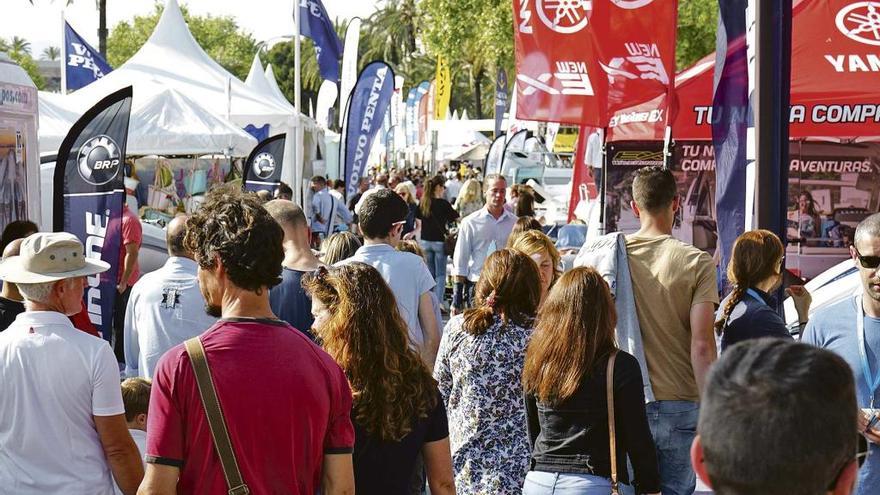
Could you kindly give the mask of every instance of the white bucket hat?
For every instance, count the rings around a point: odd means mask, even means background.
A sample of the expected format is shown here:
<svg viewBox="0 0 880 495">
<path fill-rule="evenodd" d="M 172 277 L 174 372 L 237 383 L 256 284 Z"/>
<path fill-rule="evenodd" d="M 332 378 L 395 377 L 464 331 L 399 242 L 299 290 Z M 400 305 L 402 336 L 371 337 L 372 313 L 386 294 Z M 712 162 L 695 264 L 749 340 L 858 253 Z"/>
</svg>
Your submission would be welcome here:
<svg viewBox="0 0 880 495">
<path fill-rule="evenodd" d="M 13 283 L 46 283 L 64 279 L 97 274 L 108 270 L 110 265 L 104 261 L 87 258 L 84 254 L 83 245 L 76 236 L 68 233 L 35 233 L 25 239 L 21 244 L 19 256 L 12 256 L 0 262 L 0 279 Z"/>
</svg>

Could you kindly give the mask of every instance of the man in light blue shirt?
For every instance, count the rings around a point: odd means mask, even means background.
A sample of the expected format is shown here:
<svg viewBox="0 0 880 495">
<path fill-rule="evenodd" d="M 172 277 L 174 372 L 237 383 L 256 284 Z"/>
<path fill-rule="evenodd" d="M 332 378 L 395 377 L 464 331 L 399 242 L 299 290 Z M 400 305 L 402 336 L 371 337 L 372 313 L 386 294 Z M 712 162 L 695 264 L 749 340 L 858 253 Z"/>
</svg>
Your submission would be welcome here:
<svg viewBox="0 0 880 495">
<path fill-rule="evenodd" d="M 364 245 L 351 257 L 336 264 L 356 262 L 366 263 L 377 269 L 394 294 L 401 316 L 407 323 L 411 345 L 419 351 L 425 363 L 432 369 L 439 345 L 440 335 L 432 298 L 432 292 L 435 282 L 422 258 L 412 253 L 397 251 L 394 247 L 400 240 L 408 209 L 406 202 L 390 189 L 381 189 L 367 197 L 359 211 L 359 226 L 364 236 Z"/>
<path fill-rule="evenodd" d="M 869 442 L 870 455 L 859 473 L 858 495 L 876 494 L 880 486 L 880 425 L 868 426 L 872 417 L 880 412 L 880 212 L 867 218 L 858 225 L 854 238 L 854 245 L 850 247 L 851 255 L 859 271 L 862 287 L 856 294 L 821 310 L 812 316 L 804 331 L 803 341 L 832 351 L 840 355 L 851 367 L 855 377 L 858 405 L 861 410 L 859 429 Z"/>
<path fill-rule="evenodd" d="M 506 179 L 502 175 L 491 174 L 486 177 L 484 189 L 486 203 L 484 207 L 464 218 L 461 223 L 453 257 L 453 274 L 456 278 L 455 291 L 453 297 L 453 313 L 461 312 L 465 308 L 464 293 L 468 287 L 477 281 L 487 257 L 496 250 L 503 249 L 517 220 L 516 216 L 505 208 Z"/>
<path fill-rule="evenodd" d="M 126 311 L 124 330 L 125 376 L 130 377 L 139 376 L 152 379 L 159 359 L 166 351 L 192 337 L 199 335 L 215 323 L 217 319 L 205 313 L 205 301 L 200 289 L 197 276 L 198 266 L 184 247 L 186 216 L 180 215 L 171 220 L 166 228 L 166 240 L 169 257 L 165 264 L 157 270 L 143 275 L 133 287 Z"/>
<path fill-rule="evenodd" d="M 313 192 L 312 201 L 311 229 L 314 235 L 322 236 L 325 238 L 334 232 L 334 228 L 339 227 L 336 218 L 340 219 L 344 225 L 352 222 L 352 216 L 350 212 L 347 208 L 344 201 L 340 201 L 330 193 L 326 179 L 322 176 L 316 176 L 311 179 L 311 187 Z"/>
</svg>

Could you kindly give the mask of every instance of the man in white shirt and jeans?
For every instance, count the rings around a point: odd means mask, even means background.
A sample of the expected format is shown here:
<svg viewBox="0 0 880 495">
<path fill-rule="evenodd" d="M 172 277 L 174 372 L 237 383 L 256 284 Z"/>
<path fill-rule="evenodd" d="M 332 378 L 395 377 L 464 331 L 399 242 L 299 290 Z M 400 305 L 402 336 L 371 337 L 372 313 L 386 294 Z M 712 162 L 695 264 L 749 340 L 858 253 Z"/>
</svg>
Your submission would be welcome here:
<svg viewBox="0 0 880 495">
<path fill-rule="evenodd" d="M 453 256 L 453 274 L 456 280 L 453 297 L 452 313 L 457 315 L 468 306 L 470 289 L 477 281 L 487 257 L 496 250 L 503 249 L 517 220 L 516 216 L 505 208 L 506 180 L 502 175 L 491 174 L 485 177 L 484 187 L 486 204 L 483 208 L 469 215 L 462 220 Z"/>
<path fill-rule="evenodd" d="M 87 278 L 108 270 L 108 263 L 85 257 L 82 244 L 74 235 L 66 233 L 36 233 L 24 239 L 19 254 L 0 263 L 0 279 L 17 284 L 25 300 L 26 309 L 0 337 L 0 492 L 19 495 L 66 494 L 114 495 L 114 479 L 125 495 L 134 495 L 143 477 L 143 467 L 135 444 L 127 429 L 116 358 L 108 343 L 74 328 L 68 317 L 80 312 Z"/>
<path fill-rule="evenodd" d="M 170 221 L 166 228 L 166 243 L 169 257 L 162 267 L 145 275 L 133 286 L 125 316 L 125 376 L 130 377 L 138 376 L 152 379 L 158 361 L 166 351 L 192 337 L 197 336 L 216 323 L 216 318 L 207 315 L 204 309 L 205 302 L 197 280 L 198 266 L 184 246 L 186 216 L 180 215 Z"/>
</svg>

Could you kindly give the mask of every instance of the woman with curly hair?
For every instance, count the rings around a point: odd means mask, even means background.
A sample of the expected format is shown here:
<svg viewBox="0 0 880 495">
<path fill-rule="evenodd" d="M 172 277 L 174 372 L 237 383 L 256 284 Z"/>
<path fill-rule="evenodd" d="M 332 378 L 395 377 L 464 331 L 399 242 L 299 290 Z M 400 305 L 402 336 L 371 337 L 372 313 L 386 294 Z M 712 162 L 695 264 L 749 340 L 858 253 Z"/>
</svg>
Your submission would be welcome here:
<svg viewBox="0 0 880 495">
<path fill-rule="evenodd" d="M 504 249 L 493 253 L 488 257 L 476 286 L 476 306 L 449 320 L 442 338 L 434 372 L 449 415 L 450 435 L 457 492 L 467 494 L 507 495 L 520 493 L 529 465 L 530 449 L 528 443 L 520 377 L 523 370 L 525 354 L 540 296 L 540 277 L 533 259 L 517 251 Z"/>
<path fill-rule="evenodd" d="M 366 264 L 354 262 L 343 266 L 319 269 L 303 281 L 303 286 L 312 299 L 313 329 L 327 351 L 344 370 L 353 392 L 352 418 L 355 428 L 354 469 L 357 493 L 372 493 L 410 495 L 413 480 L 422 478 L 417 461 L 420 453 L 423 457 L 431 494 L 455 494 L 454 489 L 446 413 L 435 381 L 417 352 L 410 347 L 407 325 L 400 315 L 392 292 L 377 270 Z"/>
</svg>

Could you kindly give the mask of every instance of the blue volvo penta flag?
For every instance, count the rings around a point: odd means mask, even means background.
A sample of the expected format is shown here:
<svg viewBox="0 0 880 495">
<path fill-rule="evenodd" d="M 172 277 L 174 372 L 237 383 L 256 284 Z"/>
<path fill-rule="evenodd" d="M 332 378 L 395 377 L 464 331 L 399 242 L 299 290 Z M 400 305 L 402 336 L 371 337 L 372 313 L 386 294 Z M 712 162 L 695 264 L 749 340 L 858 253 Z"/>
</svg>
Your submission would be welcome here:
<svg viewBox="0 0 880 495">
<path fill-rule="evenodd" d="M 721 251 L 721 275 L 726 287 L 726 268 L 732 253 L 734 241 L 744 231 L 745 223 L 747 129 L 750 118 L 748 61 L 746 37 L 746 14 L 747 0 L 719 0 L 719 22 L 716 41 L 716 56 L 714 92 L 712 114 L 712 131 L 716 168 L 716 204 L 718 237 L 718 246 Z"/>
<path fill-rule="evenodd" d="M 101 56 L 99 52 L 92 47 L 65 21 L 64 28 L 65 59 L 63 63 L 64 70 L 62 75 L 66 80 L 66 90 L 76 90 L 89 84 L 111 72 L 112 68 Z"/>
<path fill-rule="evenodd" d="M 299 0 L 300 10 L 300 34 L 313 40 L 315 50 L 319 66 L 319 71 L 323 79 L 338 83 L 340 75 L 340 61 L 342 57 L 343 46 L 323 5 L 320 0 Z"/>
<path fill-rule="evenodd" d="M 107 96 L 84 114 L 73 126 L 59 148 L 54 175 L 53 229 L 76 235 L 84 244 L 87 257 L 104 260 L 111 266 L 107 272 L 87 278 L 88 286 L 84 298 L 90 320 L 106 339 L 111 339 L 114 302 L 116 294 L 121 238 L 121 218 L 125 193 L 123 181 L 125 157 L 133 89 L 129 86 Z"/>
<path fill-rule="evenodd" d="M 356 193 L 359 180 L 364 174 L 371 147 L 378 131 L 381 129 L 387 111 L 390 105 L 394 89 L 394 72 L 385 62 L 375 61 L 367 65 L 360 74 L 351 95 L 346 123 L 344 150 L 344 179 L 347 185 L 347 196 L 350 197 Z"/>
<path fill-rule="evenodd" d="M 506 71 L 502 68 L 499 68 L 496 76 L 495 99 L 494 109 L 495 115 L 495 131 L 494 136 L 497 138 L 501 133 L 501 128 L 504 114 L 507 109 L 508 101 L 508 83 Z"/>
<path fill-rule="evenodd" d="M 273 192 L 280 185 L 286 134 L 280 134 L 264 140 L 257 145 L 252 151 L 245 162 L 242 186 L 244 190 L 255 192 L 262 190 Z"/>
</svg>

